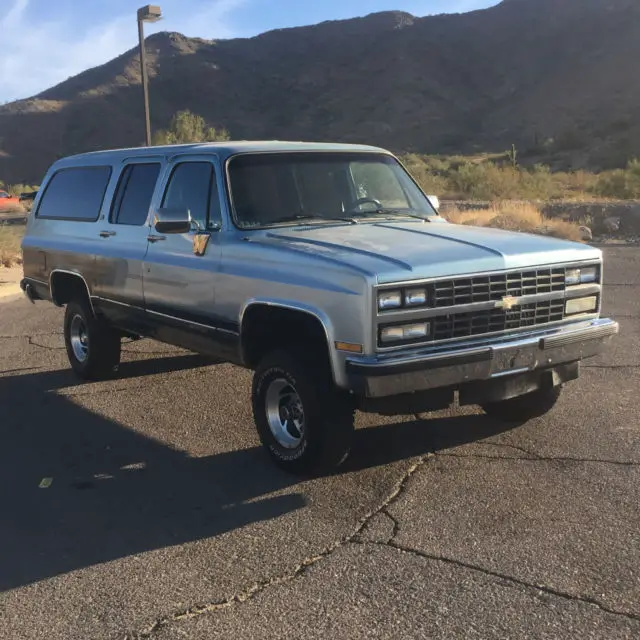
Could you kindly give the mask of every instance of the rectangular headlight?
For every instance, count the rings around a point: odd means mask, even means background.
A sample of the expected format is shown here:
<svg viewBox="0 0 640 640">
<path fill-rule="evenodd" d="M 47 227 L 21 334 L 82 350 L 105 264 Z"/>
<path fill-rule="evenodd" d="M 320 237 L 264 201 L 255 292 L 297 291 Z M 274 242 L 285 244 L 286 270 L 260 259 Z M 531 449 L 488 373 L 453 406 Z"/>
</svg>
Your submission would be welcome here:
<svg viewBox="0 0 640 640">
<path fill-rule="evenodd" d="M 383 292 L 378 295 L 378 306 L 379 310 L 384 310 L 398 308 L 402 306 L 402 295 L 401 291 L 386 291 L 388 292 Z"/>
<path fill-rule="evenodd" d="M 405 306 L 418 306 L 425 305 L 427 301 L 427 294 L 426 289 L 412 289 L 406 290 L 404 296 Z"/>
<path fill-rule="evenodd" d="M 595 267 L 582 268 L 580 271 L 580 281 L 582 284 L 587 283 L 593 283 L 597 281 L 598 273 L 598 268 L 594 266 Z"/>
<path fill-rule="evenodd" d="M 413 324 L 392 326 L 383 328 L 380 334 L 380 341 L 386 344 L 395 342 L 415 340 L 426 337 L 429 333 L 429 323 L 415 323 Z"/>
<path fill-rule="evenodd" d="M 572 315 L 593 312 L 597 310 L 598 301 L 597 296 L 588 296 L 590 297 L 572 299 L 566 302 L 566 315 Z"/>
<path fill-rule="evenodd" d="M 567 269 L 566 273 L 565 280 L 567 286 L 573 286 L 581 284 L 592 283 L 597 282 L 598 276 L 598 267 L 595 266 L 591 267 Z"/>
<path fill-rule="evenodd" d="M 581 273 L 580 269 L 567 269 L 565 277 L 565 281 L 567 286 L 576 285 L 580 284 L 580 273 Z"/>
</svg>

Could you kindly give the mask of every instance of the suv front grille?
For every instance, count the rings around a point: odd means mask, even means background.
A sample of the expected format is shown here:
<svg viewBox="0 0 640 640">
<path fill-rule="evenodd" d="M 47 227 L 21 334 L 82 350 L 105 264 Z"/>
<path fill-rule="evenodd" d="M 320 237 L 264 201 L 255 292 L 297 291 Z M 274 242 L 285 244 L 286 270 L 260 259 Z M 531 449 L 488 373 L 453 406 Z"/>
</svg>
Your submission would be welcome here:
<svg viewBox="0 0 640 640">
<path fill-rule="evenodd" d="M 535 270 L 512 272 L 494 275 L 451 279 L 436 282 L 433 287 L 430 307 L 443 307 L 500 300 L 507 296 L 519 297 L 523 296 L 565 291 L 565 267 L 543 268 Z M 468 314 L 457 314 L 461 316 Z"/>
<path fill-rule="evenodd" d="M 564 316 L 565 300 L 559 299 L 528 304 L 509 310 L 495 309 L 465 313 L 458 313 L 432 318 L 433 326 L 432 336 L 434 340 L 443 340 L 473 336 L 535 326 L 563 320 Z"/>
</svg>

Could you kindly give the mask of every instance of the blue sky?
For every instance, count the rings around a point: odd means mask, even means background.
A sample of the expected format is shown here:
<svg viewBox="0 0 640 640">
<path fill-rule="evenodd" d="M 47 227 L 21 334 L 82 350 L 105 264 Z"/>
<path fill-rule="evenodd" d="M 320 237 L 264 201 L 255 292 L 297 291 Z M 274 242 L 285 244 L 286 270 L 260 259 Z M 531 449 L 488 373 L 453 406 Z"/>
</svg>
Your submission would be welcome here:
<svg viewBox="0 0 640 640">
<path fill-rule="evenodd" d="M 104 63 L 135 45 L 137 41 L 135 10 L 149 0 L 0 0 L 0 37 L 2 41 L 0 56 L 0 102 L 31 96 L 88 68 Z M 163 9 L 164 19 L 155 25 L 148 25 L 146 33 L 163 30 L 180 32 L 209 39 L 218 38 L 249 37 L 271 29 L 311 24 L 325 20 L 347 18 L 390 9 L 404 10 L 419 16 L 442 13 L 460 13 L 497 5 L 500 0 L 155 0 Z"/>
</svg>

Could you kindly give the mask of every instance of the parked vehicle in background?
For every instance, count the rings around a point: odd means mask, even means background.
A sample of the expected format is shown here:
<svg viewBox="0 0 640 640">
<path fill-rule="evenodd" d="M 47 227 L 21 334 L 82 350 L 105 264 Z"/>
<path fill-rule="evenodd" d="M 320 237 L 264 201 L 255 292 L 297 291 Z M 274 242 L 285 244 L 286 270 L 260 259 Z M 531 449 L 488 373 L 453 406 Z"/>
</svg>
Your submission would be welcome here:
<svg viewBox="0 0 640 640">
<path fill-rule="evenodd" d="M 96 379 L 112 375 L 119 365 L 121 337 L 150 337 L 253 369 L 252 405 L 261 442 L 279 465 L 296 472 L 342 462 L 349 452 L 356 409 L 393 415 L 418 413 L 448 407 L 457 393 L 460 404 L 479 404 L 496 419 L 519 422 L 544 414 L 554 406 L 565 383 L 578 377 L 580 360 L 599 353 L 618 330 L 616 321 L 599 318 L 602 298 L 602 254 L 597 248 L 556 239 L 446 223 L 393 154 L 375 147 L 331 144 L 230 142 L 98 152 L 59 160 L 49 169 L 30 214 L 23 245 L 26 296 L 65 306 L 64 334 L 70 365 L 81 378 Z"/>
</svg>

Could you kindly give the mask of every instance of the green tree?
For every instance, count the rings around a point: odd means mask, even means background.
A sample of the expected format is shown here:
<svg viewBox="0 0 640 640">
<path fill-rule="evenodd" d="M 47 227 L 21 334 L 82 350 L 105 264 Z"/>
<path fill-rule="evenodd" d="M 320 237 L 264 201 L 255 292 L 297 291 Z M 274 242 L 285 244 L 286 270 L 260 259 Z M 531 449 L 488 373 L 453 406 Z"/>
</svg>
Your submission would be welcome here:
<svg viewBox="0 0 640 640">
<path fill-rule="evenodd" d="M 154 137 L 154 145 L 177 144 L 225 141 L 230 139 L 229 133 L 226 129 L 222 128 L 217 129 L 208 125 L 203 117 L 187 110 L 178 111 L 173 117 L 169 129 L 157 131 Z"/>
</svg>

